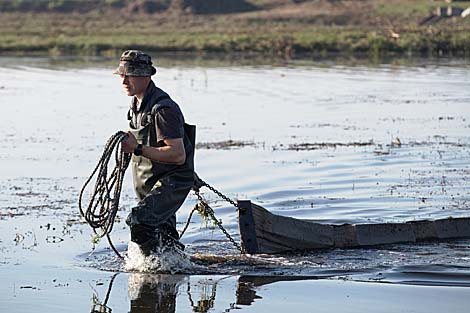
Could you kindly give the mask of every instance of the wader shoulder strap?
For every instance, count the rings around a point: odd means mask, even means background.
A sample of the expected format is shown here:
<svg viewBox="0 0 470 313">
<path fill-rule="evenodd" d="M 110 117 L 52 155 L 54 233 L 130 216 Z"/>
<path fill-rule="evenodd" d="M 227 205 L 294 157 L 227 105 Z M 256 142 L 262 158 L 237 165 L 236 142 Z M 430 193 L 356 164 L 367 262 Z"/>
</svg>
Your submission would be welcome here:
<svg viewBox="0 0 470 313">
<path fill-rule="evenodd" d="M 156 112 L 160 109 L 166 106 L 162 103 L 160 103 L 164 100 L 168 100 L 167 99 L 171 100 L 170 96 L 166 94 L 165 94 L 158 97 L 157 98 L 154 102 L 154 104 L 150 111 L 151 115 L 154 116 L 155 116 Z"/>
<path fill-rule="evenodd" d="M 144 119 L 143 117 L 143 121 L 147 122 L 147 123 L 151 121 L 151 117 L 155 115 L 156 111 L 164 106 L 161 105 L 160 101 L 167 99 L 171 99 L 167 94 L 159 96 L 155 101 L 155 103 L 153 106 L 150 111 L 150 114 L 146 113 L 146 115 Z M 128 112 L 127 113 L 127 119 L 130 121 L 132 118 L 132 109 L 129 108 Z"/>
<path fill-rule="evenodd" d="M 141 126 L 146 126 L 154 123 L 155 115 L 158 110 L 164 107 L 166 107 L 165 105 L 161 103 L 162 100 L 171 99 L 167 94 L 159 96 L 156 100 L 155 100 L 153 105 L 150 109 L 145 112 L 142 118 L 141 122 Z M 131 109 L 129 109 L 128 118 L 128 120 L 131 114 Z"/>
<path fill-rule="evenodd" d="M 149 116 L 149 122 L 153 123 L 154 122 L 154 118 L 157 111 L 162 108 L 166 106 L 160 102 L 167 99 L 172 99 L 167 94 L 159 96 L 155 101 L 154 105 L 151 109 L 151 113 Z M 185 123 L 184 124 L 184 130 L 188 137 L 193 147 L 195 147 L 196 130 L 196 126 Z"/>
<path fill-rule="evenodd" d="M 195 148 L 196 131 L 196 127 L 195 125 L 191 125 L 186 123 L 184 123 L 184 130 L 188 137 L 191 144 L 192 144 L 193 148 Z"/>
</svg>

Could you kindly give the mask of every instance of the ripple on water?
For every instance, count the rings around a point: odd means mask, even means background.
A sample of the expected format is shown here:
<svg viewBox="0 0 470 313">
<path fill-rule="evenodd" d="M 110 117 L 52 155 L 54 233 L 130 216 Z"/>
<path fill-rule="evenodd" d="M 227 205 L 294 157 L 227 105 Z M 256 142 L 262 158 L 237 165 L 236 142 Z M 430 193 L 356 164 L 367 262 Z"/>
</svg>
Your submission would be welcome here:
<svg viewBox="0 0 470 313">
<path fill-rule="evenodd" d="M 139 248 L 133 243 L 129 244 L 128 251 L 121 251 L 126 256 L 124 261 L 114 256 L 112 251 L 108 249 L 97 251 L 92 256 L 81 256 L 86 261 L 80 263 L 93 268 L 110 271 L 123 271 L 127 272 L 160 274 L 165 273 L 177 273 L 197 275 L 208 274 L 231 275 L 265 275 L 302 276 L 335 279 L 346 279 L 356 281 L 367 281 L 409 284 L 453 286 L 470 286 L 470 269 L 468 265 L 470 249 L 470 240 L 456 240 L 415 244 L 403 244 L 387 245 L 370 248 L 346 249 L 327 249 L 308 252 L 271 255 L 241 255 L 230 249 L 223 243 L 217 245 L 228 249 L 222 249 L 214 254 L 214 247 L 209 247 L 205 253 L 203 245 L 188 245 L 186 253 L 170 251 L 156 255 L 146 257 L 142 255 Z"/>
</svg>

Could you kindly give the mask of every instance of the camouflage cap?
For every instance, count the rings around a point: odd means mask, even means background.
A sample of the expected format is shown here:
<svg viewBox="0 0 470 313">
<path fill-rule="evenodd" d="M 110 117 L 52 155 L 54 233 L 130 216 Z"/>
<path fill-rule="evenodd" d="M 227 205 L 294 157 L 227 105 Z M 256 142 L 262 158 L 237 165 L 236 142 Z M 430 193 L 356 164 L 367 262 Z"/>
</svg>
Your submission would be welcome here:
<svg viewBox="0 0 470 313">
<path fill-rule="evenodd" d="M 120 58 L 120 62 L 118 68 L 113 72 L 116 74 L 131 76 L 153 76 L 156 72 L 156 68 L 152 66 L 151 57 L 143 52 L 138 50 L 127 50 L 122 53 Z"/>
</svg>

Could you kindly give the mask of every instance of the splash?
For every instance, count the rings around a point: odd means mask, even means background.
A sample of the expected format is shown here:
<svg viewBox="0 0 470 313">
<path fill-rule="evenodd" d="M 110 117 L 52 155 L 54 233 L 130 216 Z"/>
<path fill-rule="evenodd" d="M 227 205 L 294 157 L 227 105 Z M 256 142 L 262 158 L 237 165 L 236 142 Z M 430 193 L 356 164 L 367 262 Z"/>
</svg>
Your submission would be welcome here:
<svg viewBox="0 0 470 313">
<path fill-rule="evenodd" d="M 143 254 L 139 246 L 133 242 L 129 242 L 128 247 L 127 255 L 125 258 L 124 269 L 125 271 L 146 273 L 168 273 L 172 274 L 179 273 L 191 273 L 197 270 L 199 266 L 193 263 L 185 252 L 172 246 L 159 248 L 154 252 L 147 256 Z"/>
</svg>

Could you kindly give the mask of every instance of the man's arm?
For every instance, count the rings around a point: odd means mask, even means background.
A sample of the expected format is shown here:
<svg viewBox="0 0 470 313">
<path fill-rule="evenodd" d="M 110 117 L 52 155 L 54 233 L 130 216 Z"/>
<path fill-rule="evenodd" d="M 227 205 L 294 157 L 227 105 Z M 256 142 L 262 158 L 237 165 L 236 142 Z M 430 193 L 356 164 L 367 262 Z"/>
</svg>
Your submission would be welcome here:
<svg viewBox="0 0 470 313">
<path fill-rule="evenodd" d="M 183 140 L 182 138 L 178 138 L 174 139 L 168 139 L 162 140 L 166 145 L 161 147 L 143 146 L 142 149 L 142 156 L 157 162 L 171 164 L 175 164 L 180 165 L 185 163 L 186 155 Z M 123 151 L 129 153 L 133 153 L 138 144 L 133 134 L 129 132 L 129 137 L 122 142 Z"/>
</svg>

